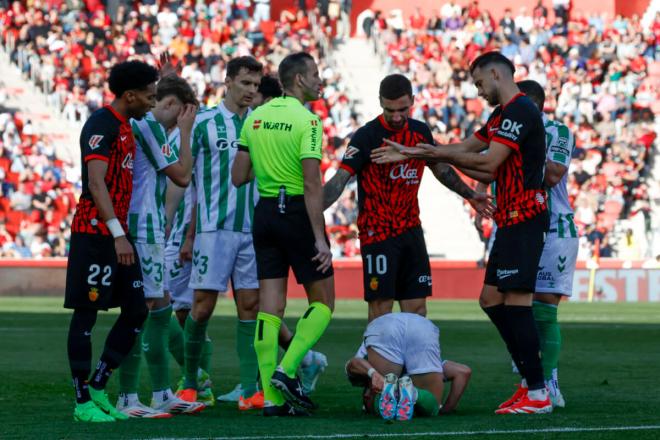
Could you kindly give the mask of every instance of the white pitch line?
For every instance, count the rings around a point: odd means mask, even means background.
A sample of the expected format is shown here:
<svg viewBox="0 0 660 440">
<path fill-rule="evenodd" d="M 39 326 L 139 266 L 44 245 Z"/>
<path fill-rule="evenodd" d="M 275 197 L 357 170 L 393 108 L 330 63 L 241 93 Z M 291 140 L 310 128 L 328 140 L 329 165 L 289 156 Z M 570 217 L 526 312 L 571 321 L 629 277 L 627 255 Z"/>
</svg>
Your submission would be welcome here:
<svg viewBox="0 0 660 440">
<path fill-rule="evenodd" d="M 297 439 L 342 439 L 359 437 L 364 438 L 437 437 L 482 435 L 525 434 L 552 433 L 569 433 L 623 431 L 637 431 L 660 430 L 660 425 L 644 425 L 640 426 L 589 427 L 572 427 L 537 429 L 500 430 L 464 431 L 445 432 L 393 433 L 358 433 L 315 435 L 281 435 L 237 436 L 184 438 L 174 437 L 156 438 L 152 440 L 274 440 Z"/>
</svg>

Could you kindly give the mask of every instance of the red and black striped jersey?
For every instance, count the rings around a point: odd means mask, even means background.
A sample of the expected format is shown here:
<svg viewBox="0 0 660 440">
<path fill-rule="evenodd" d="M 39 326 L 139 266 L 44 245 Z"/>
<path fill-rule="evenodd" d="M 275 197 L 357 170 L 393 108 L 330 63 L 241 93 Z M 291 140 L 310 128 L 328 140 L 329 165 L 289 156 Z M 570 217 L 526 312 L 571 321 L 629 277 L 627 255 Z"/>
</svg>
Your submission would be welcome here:
<svg viewBox="0 0 660 440">
<path fill-rule="evenodd" d="M 514 150 L 496 171 L 496 200 L 497 208 L 494 217 L 498 227 L 508 226 L 526 221 L 547 210 L 547 197 L 543 183 L 546 156 L 545 151 L 545 131 L 541 113 L 532 101 L 520 92 L 506 104 L 497 106 L 489 118 L 486 125 L 476 132 L 475 136 L 486 143 L 497 142 L 505 145 Z"/>
<path fill-rule="evenodd" d="M 80 143 L 82 162 L 82 193 L 76 209 L 72 226 L 72 232 L 108 235 L 109 231 L 100 216 L 89 189 L 88 162 L 92 160 L 101 160 L 107 162 L 108 166 L 105 181 L 112 203 L 115 214 L 125 231 L 128 231 L 127 222 L 128 209 L 132 193 L 133 173 L 133 162 L 136 150 L 136 146 L 131 127 L 127 119 L 120 115 L 110 106 L 106 106 L 93 113 L 83 126 L 80 138 Z"/>
<path fill-rule="evenodd" d="M 410 118 L 402 129 L 396 130 L 388 126 L 382 115 L 369 122 L 355 132 L 344 155 L 341 167 L 358 177 L 358 205 L 359 209 L 358 222 L 360 240 L 363 245 L 378 242 L 399 235 L 409 229 L 420 225 L 418 197 L 418 192 L 426 162 L 424 160 L 414 159 L 388 164 L 374 164 L 370 160 L 371 151 L 384 145 L 383 137 L 408 146 L 414 146 L 420 143 L 434 144 L 431 132 L 427 124 Z"/>
</svg>

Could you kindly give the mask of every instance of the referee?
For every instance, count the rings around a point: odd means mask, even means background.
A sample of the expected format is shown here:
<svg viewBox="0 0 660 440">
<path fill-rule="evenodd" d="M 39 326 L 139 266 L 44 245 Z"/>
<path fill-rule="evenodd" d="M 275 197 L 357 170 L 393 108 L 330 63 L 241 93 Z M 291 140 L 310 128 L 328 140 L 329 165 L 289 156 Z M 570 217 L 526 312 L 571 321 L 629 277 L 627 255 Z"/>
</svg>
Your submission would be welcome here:
<svg viewBox="0 0 660 440">
<path fill-rule="evenodd" d="M 314 346 L 329 324 L 334 306 L 334 280 L 329 242 L 325 234 L 320 166 L 322 155 L 322 127 L 319 118 L 304 107 L 305 103 L 318 99 L 321 85 L 317 64 L 308 53 L 300 52 L 289 55 L 281 62 L 278 71 L 285 95 L 259 107 L 245 121 L 239 142 L 239 150 L 232 168 L 232 181 L 237 187 L 256 177 L 260 199 L 254 211 L 253 238 L 256 255 L 260 294 L 254 347 L 257 354 L 265 401 L 264 416 L 297 416 L 310 414 L 298 407 L 312 409 L 316 406 L 304 393 L 296 372 L 305 353 Z M 295 335 L 278 366 L 278 335 L 286 303 L 286 292 L 289 267 L 293 270 L 297 282 L 304 285 L 309 301 L 309 308 L 298 322 Z"/>
</svg>

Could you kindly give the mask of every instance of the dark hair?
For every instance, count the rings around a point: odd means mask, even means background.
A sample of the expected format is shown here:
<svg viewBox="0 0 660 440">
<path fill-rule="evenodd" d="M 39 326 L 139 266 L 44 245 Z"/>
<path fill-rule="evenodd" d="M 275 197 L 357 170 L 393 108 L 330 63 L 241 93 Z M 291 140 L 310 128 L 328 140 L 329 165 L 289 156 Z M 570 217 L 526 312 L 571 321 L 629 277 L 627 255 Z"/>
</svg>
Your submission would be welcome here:
<svg viewBox="0 0 660 440">
<path fill-rule="evenodd" d="M 521 92 L 528 96 L 538 107 L 540 111 L 543 111 L 545 98 L 545 93 L 543 88 L 538 82 L 531 80 L 525 80 L 516 83 Z"/>
<path fill-rule="evenodd" d="M 478 57 L 474 60 L 470 66 L 470 72 L 472 75 L 475 69 L 484 67 L 490 64 L 498 64 L 507 66 L 511 72 L 512 76 L 515 72 L 515 67 L 513 63 L 506 57 L 501 53 L 497 51 L 492 51 L 483 54 Z"/>
<path fill-rule="evenodd" d="M 108 80 L 109 88 L 114 95 L 119 99 L 126 91 L 133 90 L 144 90 L 150 84 L 155 83 L 158 79 L 159 73 L 157 69 L 141 61 L 127 61 L 115 65 L 111 68 Z"/>
<path fill-rule="evenodd" d="M 249 56 L 242 56 L 240 57 L 234 58 L 229 61 L 226 68 L 227 74 L 226 72 L 227 77 L 234 78 L 240 73 L 241 69 L 245 69 L 249 72 L 254 73 L 263 73 L 263 65 L 253 57 Z"/>
<path fill-rule="evenodd" d="M 282 88 L 277 78 L 271 75 L 266 75 L 262 77 L 261 82 L 258 88 L 258 92 L 261 94 L 264 99 L 269 98 L 276 98 L 282 96 Z"/>
<path fill-rule="evenodd" d="M 295 75 L 307 73 L 307 61 L 314 61 L 313 57 L 309 54 L 305 52 L 298 52 L 288 55 L 283 59 L 278 68 L 278 73 L 282 86 L 286 88 L 293 86 Z"/>
<path fill-rule="evenodd" d="M 392 74 L 387 76 L 381 81 L 379 89 L 379 96 L 386 99 L 393 100 L 400 98 L 403 96 L 407 95 L 412 97 L 412 85 L 410 80 L 402 74 Z"/>
<path fill-rule="evenodd" d="M 159 101 L 168 96 L 172 95 L 176 96 L 179 100 L 185 104 L 197 104 L 198 102 L 194 91 L 188 82 L 182 78 L 174 74 L 166 76 L 159 81 L 157 85 L 156 100 Z"/>
</svg>

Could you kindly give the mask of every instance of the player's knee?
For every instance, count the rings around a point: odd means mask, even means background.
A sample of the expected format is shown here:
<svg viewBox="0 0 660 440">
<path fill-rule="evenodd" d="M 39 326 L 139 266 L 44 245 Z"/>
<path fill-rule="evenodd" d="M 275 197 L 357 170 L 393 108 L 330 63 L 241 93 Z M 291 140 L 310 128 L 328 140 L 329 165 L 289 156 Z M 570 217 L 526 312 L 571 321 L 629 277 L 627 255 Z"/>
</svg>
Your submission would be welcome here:
<svg viewBox="0 0 660 440">
<path fill-rule="evenodd" d="M 120 316 L 130 327 L 137 328 L 141 328 L 146 320 L 148 316 L 149 310 L 146 303 L 139 306 L 132 307 L 129 309 L 122 309 Z"/>
</svg>

